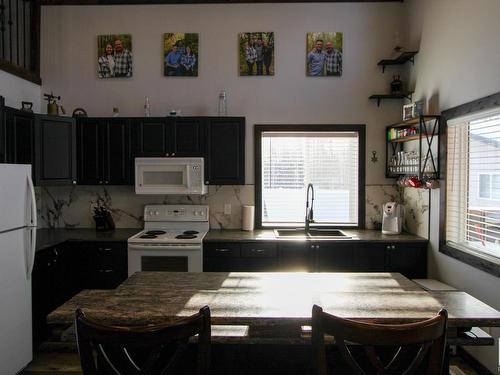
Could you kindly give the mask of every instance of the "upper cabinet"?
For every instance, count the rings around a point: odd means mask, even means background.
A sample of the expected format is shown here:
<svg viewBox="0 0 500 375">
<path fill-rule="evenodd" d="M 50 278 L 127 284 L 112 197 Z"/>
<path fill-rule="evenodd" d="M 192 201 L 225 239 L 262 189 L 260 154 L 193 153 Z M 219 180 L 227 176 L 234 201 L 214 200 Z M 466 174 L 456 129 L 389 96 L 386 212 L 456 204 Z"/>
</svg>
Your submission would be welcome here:
<svg viewBox="0 0 500 375">
<path fill-rule="evenodd" d="M 239 185 L 245 183 L 245 117 L 191 117 L 103 118 L 81 117 L 76 119 L 67 117 L 36 115 L 6 107 L 0 101 L 0 162 L 33 164 L 35 183 L 41 185 L 61 185 L 70 184 L 93 185 L 134 185 L 134 158 L 139 157 L 205 157 L 205 183 L 215 185 Z"/>
<path fill-rule="evenodd" d="M 34 153 L 34 116 L 32 113 L 26 112 L 11 108 L 5 108 L 4 114 L 5 122 L 5 139 L 6 139 L 5 154 L 6 158 L 4 162 L 18 164 L 33 164 L 35 158 Z"/>
<path fill-rule="evenodd" d="M 132 183 L 131 178 L 132 164 L 130 154 L 130 123 L 128 119 L 114 118 L 110 119 L 102 118 L 79 118 L 77 121 L 77 164 L 78 176 L 77 183 L 84 185 L 126 185 Z"/>
<path fill-rule="evenodd" d="M 202 117 L 168 117 L 166 118 L 139 118 L 133 120 L 133 124 L 135 137 L 134 148 L 134 155 L 138 157 L 185 157 L 204 156 L 205 126 L 206 120 Z"/>
<path fill-rule="evenodd" d="M 241 117 L 220 117 L 218 118 L 209 118 L 207 126 L 207 145 L 205 173 L 206 184 L 221 185 L 243 185 L 245 182 L 245 118 Z"/>
<path fill-rule="evenodd" d="M 46 116 L 36 115 L 35 134 L 35 155 L 36 181 L 38 185 L 61 185 L 76 184 L 76 124 L 73 118 L 53 116 Z"/>
</svg>

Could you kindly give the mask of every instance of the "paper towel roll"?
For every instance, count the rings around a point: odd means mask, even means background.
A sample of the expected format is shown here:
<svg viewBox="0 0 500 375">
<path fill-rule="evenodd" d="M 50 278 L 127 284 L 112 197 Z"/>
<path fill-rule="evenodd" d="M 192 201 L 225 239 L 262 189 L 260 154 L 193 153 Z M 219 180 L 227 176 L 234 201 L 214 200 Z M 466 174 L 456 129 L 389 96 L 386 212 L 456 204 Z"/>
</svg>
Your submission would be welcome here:
<svg viewBox="0 0 500 375">
<path fill-rule="evenodd" d="M 242 213 L 242 230 L 249 231 L 253 231 L 254 229 L 254 215 L 255 207 L 253 206 L 243 206 Z"/>
</svg>

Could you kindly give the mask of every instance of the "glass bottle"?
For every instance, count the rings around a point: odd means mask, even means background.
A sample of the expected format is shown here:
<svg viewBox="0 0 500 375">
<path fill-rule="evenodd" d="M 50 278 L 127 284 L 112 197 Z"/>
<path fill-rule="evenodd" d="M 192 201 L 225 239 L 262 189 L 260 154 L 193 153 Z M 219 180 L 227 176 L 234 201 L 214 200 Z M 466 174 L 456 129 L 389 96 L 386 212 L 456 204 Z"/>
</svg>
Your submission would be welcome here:
<svg viewBox="0 0 500 375">
<path fill-rule="evenodd" d="M 219 95 L 218 106 L 218 116 L 227 116 L 227 94 L 225 90 L 222 90 Z"/>
</svg>

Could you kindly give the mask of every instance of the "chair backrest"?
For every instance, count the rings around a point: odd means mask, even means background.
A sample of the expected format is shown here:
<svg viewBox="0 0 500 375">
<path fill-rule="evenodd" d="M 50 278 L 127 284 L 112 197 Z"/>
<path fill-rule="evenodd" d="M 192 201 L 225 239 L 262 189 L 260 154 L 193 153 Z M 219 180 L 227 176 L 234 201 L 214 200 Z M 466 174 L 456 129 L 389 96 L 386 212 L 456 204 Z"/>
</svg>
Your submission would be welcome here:
<svg viewBox="0 0 500 375">
<path fill-rule="evenodd" d="M 117 375 L 137 375 L 141 374 L 154 375 L 165 375 L 174 371 L 184 358 L 190 337 L 198 335 L 198 344 L 196 374 L 205 375 L 209 373 L 211 336 L 210 312 L 207 305 L 196 314 L 189 317 L 180 319 L 172 324 L 136 327 L 109 326 L 87 318 L 80 308 L 75 311 L 75 321 L 79 354 L 84 375 L 110 374 Z"/>
<path fill-rule="evenodd" d="M 444 360 L 445 342 L 448 312 L 443 309 L 433 318 L 415 323 L 395 325 L 378 324 L 348 320 L 325 313 L 320 306 L 314 305 L 312 311 L 312 356 L 313 374 L 318 375 L 327 375 L 327 365 L 324 336 L 325 334 L 333 336 L 336 346 L 352 373 L 362 375 L 374 373 L 379 374 L 441 374 Z"/>
</svg>

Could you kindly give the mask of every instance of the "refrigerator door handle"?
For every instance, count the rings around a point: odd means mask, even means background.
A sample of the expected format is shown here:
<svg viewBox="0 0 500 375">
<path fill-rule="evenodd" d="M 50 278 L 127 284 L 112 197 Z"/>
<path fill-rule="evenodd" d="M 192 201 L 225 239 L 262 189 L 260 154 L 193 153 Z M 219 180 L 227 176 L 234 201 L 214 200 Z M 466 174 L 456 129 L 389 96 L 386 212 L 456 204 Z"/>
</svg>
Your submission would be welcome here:
<svg viewBox="0 0 500 375">
<path fill-rule="evenodd" d="M 36 199 L 34 187 L 33 182 L 30 176 L 27 176 L 27 180 L 31 195 L 31 216 L 30 221 L 28 224 L 28 226 L 36 227 L 37 225 L 37 214 Z"/>
<path fill-rule="evenodd" d="M 30 229 L 29 227 L 31 242 L 29 248 L 28 264 L 27 271 L 27 280 L 31 279 L 31 275 L 33 270 L 35 258 L 36 248 L 36 227 L 31 227 Z"/>
</svg>

